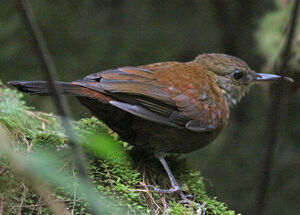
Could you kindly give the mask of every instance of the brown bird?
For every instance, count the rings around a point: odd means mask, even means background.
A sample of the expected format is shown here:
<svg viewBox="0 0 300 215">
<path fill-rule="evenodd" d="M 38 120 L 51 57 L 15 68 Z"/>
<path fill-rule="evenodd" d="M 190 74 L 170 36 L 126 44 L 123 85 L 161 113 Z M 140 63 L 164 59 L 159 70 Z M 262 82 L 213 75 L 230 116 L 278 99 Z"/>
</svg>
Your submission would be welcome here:
<svg viewBox="0 0 300 215">
<path fill-rule="evenodd" d="M 203 54 L 188 62 L 165 62 L 133 67 L 123 67 L 116 69 L 107 70 L 92 74 L 73 82 L 57 82 L 61 94 L 74 96 L 96 116 L 118 134 L 120 138 L 144 150 L 153 152 L 161 162 L 169 176 L 172 188 L 168 189 L 160 189 L 150 185 L 156 192 L 167 193 L 178 192 L 183 200 L 187 200 L 172 174 L 164 158 L 165 153 L 186 153 L 202 148 L 214 140 L 225 126 L 229 116 L 230 110 L 245 94 L 250 86 L 256 83 L 284 79 L 292 82 L 292 79 L 276 75 L 257 73 L 250 69 L 246 63 L 238 58 L 223 54 Z M 9 83 L 23 92 L 40 95 L 48 95 L 52 93 L 46 81 L 13 81 Z"/>
</svg>

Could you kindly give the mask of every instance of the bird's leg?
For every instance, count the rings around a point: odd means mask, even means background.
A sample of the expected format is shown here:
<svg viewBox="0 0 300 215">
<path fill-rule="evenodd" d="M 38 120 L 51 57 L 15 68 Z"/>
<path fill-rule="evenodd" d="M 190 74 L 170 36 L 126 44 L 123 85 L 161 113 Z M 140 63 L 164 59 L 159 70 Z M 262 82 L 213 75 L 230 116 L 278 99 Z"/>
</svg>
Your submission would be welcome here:
<svg viewBox="0 0 300 215">
<path fill-rule="evenodd" d="M 157 154 L 156 156 L 160 161 L 164 167 L 169 177 L 171 184 L 172 188 L 170 189 L 161 189 L 156 187 L 152 185 L 145 185 L 149 188 L 153 189 L 155 191 L 153 192 L 164 193 L 171 193 L 178 192 L 182 199 L 180 202 L 183 203 L 183 204 L 192 202 L 184 194 L 176 181 L 163 155 Z M 200 203 L 194 202 L 201 210 L 201 214 L 204 215 L 205 215 L 206 212 L 204 208 Z"/>
<path fill-rule="evenodd" d="M 168 189 L 161 189 L 151 185 L 147 185 L 147 187 L 152 189 L 155 191 L 153 192 L 164 193 L 171 193 L 178 192 L 180 195 L 183 201 L 188 201 L 187 197 L 185 196 L 181 190 L 181 189 L 177 183 L 174 176 L 173 175 L 165 159 L 162 155 L 156 155 L 156 156 L 160 161 L 165 169 L 169 177 L 171 184 L 172 188 Z"/>
</svg>

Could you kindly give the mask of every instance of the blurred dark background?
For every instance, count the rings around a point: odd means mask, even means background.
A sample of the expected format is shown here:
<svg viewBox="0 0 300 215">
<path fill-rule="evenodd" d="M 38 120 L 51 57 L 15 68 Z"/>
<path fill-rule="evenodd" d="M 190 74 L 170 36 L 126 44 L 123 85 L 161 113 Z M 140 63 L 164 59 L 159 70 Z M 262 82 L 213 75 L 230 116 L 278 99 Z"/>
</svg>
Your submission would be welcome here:
<svg viewBox="0 0 300 215">
<path fill-rule="evenodd" d="M 152 0 L 93 0 L 87 1 L 31 0 L 37 18 L 57 67 L 59 79 L 66 81 L 78 79 L 87 74 L 114 67 L 129 65 L 139 65 L 162 61 L 189 61 L 201 53 L 220 52 L 240 57 L 248 63 L 251 68 L 259 72 L 266 72 L 268 56 L 261 52 L 256 35 L 263 18 L 268 14 L 287 6 L 287 1 L 279 1 L 201 0 L 170 1 Z M 215 142 L 204 149 L 189 155 L 192 165 L 201 171 L 207 182 L 209 193 L 228 204 L 230 208 L 245 214 L 253 214 L 263 160 L 266 149 L 265 133 L 269 98 L 268 86 L 257 86 L 252 89 L 246 98 L 233 110 L 229 124 L 223 133 Z M 267 214 L 300 214 L 300 135 L 299 90 L 295 89 L 287 94 L 281 111 L 283 115 L 280 130 L 279 146 L 276 151 L 274 167 L 272 173 L 271 187 L 267 196 Z M 34 54 L 31 49 L 28 36 L 11 1 L 1 0 L 0 5 L 0 78 L 4 83 L 10 80 L 28 80 L 43 79 Z M 25 95 L 28 104 L 46 112 L 55 112 L 50 98 Z M 90 116 L 87 110 L 74 99 L 69 99 L 75 119 Z"/>
</svg>

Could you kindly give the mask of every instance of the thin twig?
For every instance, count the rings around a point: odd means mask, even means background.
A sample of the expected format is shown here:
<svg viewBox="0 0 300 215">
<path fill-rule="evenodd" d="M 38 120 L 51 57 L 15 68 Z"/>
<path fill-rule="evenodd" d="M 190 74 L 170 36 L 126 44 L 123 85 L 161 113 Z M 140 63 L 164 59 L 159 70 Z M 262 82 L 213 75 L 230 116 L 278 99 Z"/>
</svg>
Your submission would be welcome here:
<svg viewBox="0 0 300 215">
<path fill-rule="evenodd" d="M 9 169 L 5 167 L 1 169 L 0 172 L 0 176 L 5 173 L 6 169 L 7 170 Z"/>
<path fill-rule="evenodd" d="M 52 190 L 45 184 L 40 181 L 33 175 L 29 173 L 28 168 L 29 165 L 25 162 L 26 159 L 24 158 L 22 154 L 12 150 L 10 146 L 10 145 L 12 141 L 8 132 L 5 127 L 1 126 L 1 123 L 0 125 L 0 143 L 1 141 L 0 148 L 1 152 L 5 154 L 7 158 L 10 162 L 12 169 L 20 175 L 24 177 L 30 182 L 35 185 L 34 188 L 44 200 L 54 215 L 68 215 L 69 213 L 65 208 L 64 204 L 56 201 L 56 200 L 52 195 Z M 21 204 L 19 204 L 21 210 L 23 206 L 21 201 Z M 16 199 L 11 196 L 9 197 L 11 198 Z"/>
<path fill-rule="evenodd" d="M 63 165 L 62 167 L 58 169 L 55 173 L 57 176 L 71 161 L 71 159 L 68 159 Z"/>
<path fill-rule="evenodd" d="M 150 191 L 144 182 L 144 179 L 142 183 L 141 181 L 140 183 L 142 187 L 143 185 L 144 189 L 137 189 L 134 191 L 142 192 L 146 193 L 149 197 L 153 204 L 156 206 L 157 210 L 161 210 L 161 207 L 157 204 L 152 195 Z"/>
<path fill-rule="evenodd" d="M 87 180 L 88 176 L 84 160 L 85 160 L 78 144 L 74 143 L 75 136 L 72 130 L 71 125 L 69 121 L 70 117 L 70 112 L 67 106 L 64 98 L 59 95 L 59 91 L 60 91 L 55 83 L 56 79 L 56 68 L 50 54 L 43 36 L 39 28 L 32 9 L 31 6 L 27 0 L 16 0 L 16 7 L 21 16 L 25 26 L 29 33 L 30 39 L 31 42 L 39 62 L 45 75 L 51 89 L 52 89 L 53 93 L 51 94 L 59 114 L 62 118 L 62 125 L 64 128 L 68 137 L 70 137 L 70 145 L 73 152 L 76 167 L 81 177 Z"/>
<path fill-rule="evenodd" d="M 43 208 L 42 203 L 42 199 L 40 196 L 39 199 L 37 203 L 36 204 L 37 209 L 38 207 L 37 211 L 38 209 L 38 215 L 42 214 L 42 210 Z"/>
<path fill-rule="evenodd" d="M 34 184 L 38 186 L 38 190 L 40 190 L 39 194 L 44 200 L 51 210 L 56 214 L 68 214 L 70 213 L 66 210 L 65 205 L 60 202 L 56 201 L 56 199 L 52 196 L 53 192 L 51 191 L 49 187 L 44 184 L 40 184 L 42 183 L 38 184 Z"/>
<path fill-rule="evenodd" d="M 268 142 L 267 150 L 266 152 L 262 170 L 262 175 L 257 196 L 255 208 L 256 208 L 256 215 L 263 215 L 266 207 L 266 202 L 267 192 L 270 186 L 271 174 L 274 163 L 274 157 L 276 148 L 278 144 L 278 135 L 280 118 L 282 118 L 282 111 L 280 111 L 282 104 L 283 94 L 284 96 L 286 86 L 283 80 L 276 85 L 272 85 L 270 88 L 271 96 L 272 94 L 271 100 L 272 98 L 269 108 L 269 115 L 267 123 L 266 134 L 266 139 Z M 294 33 L 296 28 L 297 18 L 299 14 L 299 6 L 300 0 L 295 0 L 291 13 L 290 18 L 288 25 L 288 33 L 283 47 L 278 58 L 275 62 L 273 68 L 274 73 L 284 76 L 287 72 L 287 66 L 291 56 L 291 48 L 294 36 Z"/>
<path fill-rule="evenodd" d="M 76 204 L 77 196 L 77 176 L 76 176 L 74 167 L 72 168 L 73 178 L 74 176 L 73 185 L 74 190 L 73 197 L 73 204 L 71 212 L 72 215 L 74 214 Z"/>
<path fill-rule="evenodd" d="M 0 204 L 0 215 L 3 215 L 4 205 L 4 200 L 3 202 L 1 198 L 0 201 L 1 199 Z"/>
<path fill-rule="evenodd" d="M 104 171 L 105 171 L 107 176 L 109 180 L 109 182 L 112 188 L 114 186 L 112 182 L 113 181 L 110 173 L 106 165 L 104 165 Z"/>
<path fill-rule="evenodd" d="M 59 94 L 60 90 L 55 83 L 56 79 L 56 69 L 51 56 L 48 50 L 46 43 L 42 34 L 39 28 L 31 6 L 27 0 L 15 0 L 17 9 L 20 14 L 25 26 L 29 33 L 30 39 L 35 52 L 42 69 L 44 72 L 49 84 L 50 88 L 52 88 L 52 96 L 58 112 L 61 117 L 61 121 L 66 134 L 69 138 L 70 147 L 73 152 L 73 157 L 75 165 L 82 182 L 87 185 L 88 185 L 86 191 L 87 200 L 90 204 L 90 209 L 93 214 L 100 214 L 100 210 L 99 205 L 93 204 L 91 201 L 92 197 L 90 196 L 95 194 L 90 181 L 89 181 L 87 169 L 85 163 L 85 158 L 79 145 L 77 142 L 78 141 L 75 134 L 72 129 L 71 124 L 69 119 L 71 119 L 70 114 L 69 108 L 67 107 L 66 102 Z"/>
<path fill-rule="evenodd" d="M 24 206 L 24 201 L 26 198 L 26 194 L 27 196 L 28 189 L 24 183 L 25 182 L 22 182 L 23 192 L 23 193 L 20 204 L 19 205 L 19 213 L 17 214 L 21 215 L 22 214 L 23 204 Z"/>
</svg>

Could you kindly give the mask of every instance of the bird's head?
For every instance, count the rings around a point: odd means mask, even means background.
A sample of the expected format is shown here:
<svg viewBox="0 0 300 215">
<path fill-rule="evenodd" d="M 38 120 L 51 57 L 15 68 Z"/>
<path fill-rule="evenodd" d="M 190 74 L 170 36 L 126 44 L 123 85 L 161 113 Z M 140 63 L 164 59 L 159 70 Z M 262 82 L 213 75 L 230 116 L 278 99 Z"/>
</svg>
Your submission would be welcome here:
<svg viewBox="0 0 300 215">
<path fill-rule="evenodd" d="M 235 105 L 245 94 L 248 90 L 250 86 L 257 83 L 261 83 L 273 81 L 278 80 L 282 78 L 288 81 L 293 82 L 291 78 L 270 74 L 258 73 L 250 69 L 250 67 L 243 61 L 239 58 L 224 54 L 202 54 L 195 58 L 193 62 L 199 64 L 205 69 L 215 74 L 217 84 L 222 91 L 225 98 L 230 106 Z"/>
</svg>

